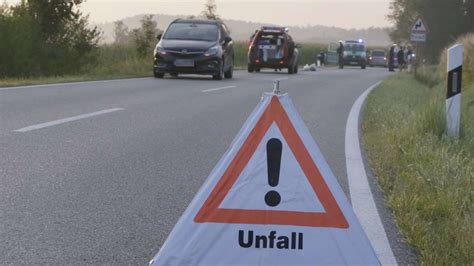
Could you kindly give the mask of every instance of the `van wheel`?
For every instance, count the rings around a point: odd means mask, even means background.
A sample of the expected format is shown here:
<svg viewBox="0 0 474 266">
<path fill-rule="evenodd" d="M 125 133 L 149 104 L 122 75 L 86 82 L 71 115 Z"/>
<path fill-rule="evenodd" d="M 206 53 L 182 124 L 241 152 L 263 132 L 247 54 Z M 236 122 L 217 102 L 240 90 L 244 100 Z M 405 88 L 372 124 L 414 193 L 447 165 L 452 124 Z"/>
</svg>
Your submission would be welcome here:
<svg viewBox="0 0 474 266">
<path fill-rule="evenodd" d="M 297 74 L 298 72 L 298 64 L 296 64 L 294 69 L 294 73 Z"/>
<path fill-rule="evenodd" d="M 254 68 L 251 64 L 248 64 L 248 71 L 249 73 L 253 73 L 255 69 Z"/>
<path fill-rule="evenodd" d="M 366 65 L 362 65 L 361 68 L 362 69 L 366 69 Z"/>
<path fill-rule="evenodd" d="M 255 72 L 259 73 L 261 71 L 260 68 L 256 68 L 255 71 Z"/>
<path fill-rule="evenodd" d="M 160 73 L 154 72 L 154 77 L 156 78 L 160 78 L 160 79 L 164 78 L 165 73 L 164 75 L 164 73 Z"/>
<path fill-rule="evenodd" d="M 295 67 L 294 66 L 290 66 L 289 68 L 288 66 L 288 74 L 294 74 L 295 73 L 294 70 L 295 72 Z"/>
</svg>

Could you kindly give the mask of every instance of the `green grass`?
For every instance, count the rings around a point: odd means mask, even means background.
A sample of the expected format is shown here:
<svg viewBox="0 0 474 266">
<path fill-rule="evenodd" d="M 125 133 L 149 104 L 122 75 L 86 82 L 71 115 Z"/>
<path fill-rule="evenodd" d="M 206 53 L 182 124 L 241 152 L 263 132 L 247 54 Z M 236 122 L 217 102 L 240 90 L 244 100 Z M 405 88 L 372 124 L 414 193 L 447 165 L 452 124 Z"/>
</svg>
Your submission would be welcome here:
<svg viewBox="0 0 474 266">
<path fill-rule="evenodd" d="M 444 84 L 435 85 L 431 88 L 407 74 L 400 74 L 387 79 L 369 96 L 365 110 L 363 127 L 364 141 L 370 164 L 385 194 L 388 205 L 394 213 L 398 227 L 409 243 L 415 247 L 422 263 L 428 265 L 467 265 L 473 262 L 474 238 L 472 214 L 472 197 L 474 173 L 474 86 L 467 83 L 463 94 L 462 133 L 460 141 L 453 141 L 447 138 L 444 133 L 445 122 L 444 113 Z"/>
<path fill-rule="evenodd" d="M 77 73 L 72 75 L 41 77 L 30 77 L 8 78 L 0 79 L 0 87 L 19 86 L 25 85 L 44 84 L 70 82 L 86 81 L 110 79 L 114 79 L 140 77 L 152 76 L 152 65 L 153 63 L 151 58 L 141 58 L 137 56 L 133 47 L 123 47 L 111 45 L 105 45 L 100 47 L 96 53 L 97 61 L 94 65 L 90 65 L 81 70 L 79 68 Z"/>
</svg>

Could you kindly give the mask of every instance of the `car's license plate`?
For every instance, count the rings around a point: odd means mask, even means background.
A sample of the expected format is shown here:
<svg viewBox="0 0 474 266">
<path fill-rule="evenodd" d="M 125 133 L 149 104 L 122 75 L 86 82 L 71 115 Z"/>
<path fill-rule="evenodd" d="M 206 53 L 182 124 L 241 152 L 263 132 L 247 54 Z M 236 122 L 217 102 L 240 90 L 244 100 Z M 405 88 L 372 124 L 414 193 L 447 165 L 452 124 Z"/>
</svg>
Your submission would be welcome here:
<svg viewBox="0 0 474 266">
<path fill-rule="evenodd" d="M 194 67 L 194 60 L 188 59 L 177 59 L 174 61 L 174 65 L 177 67 Z"/>
<path fill-rule="evenodd" d="M 356 62 L 350 62 L 351 65 L 355 65 L 359 63 Z"/>
</svg>

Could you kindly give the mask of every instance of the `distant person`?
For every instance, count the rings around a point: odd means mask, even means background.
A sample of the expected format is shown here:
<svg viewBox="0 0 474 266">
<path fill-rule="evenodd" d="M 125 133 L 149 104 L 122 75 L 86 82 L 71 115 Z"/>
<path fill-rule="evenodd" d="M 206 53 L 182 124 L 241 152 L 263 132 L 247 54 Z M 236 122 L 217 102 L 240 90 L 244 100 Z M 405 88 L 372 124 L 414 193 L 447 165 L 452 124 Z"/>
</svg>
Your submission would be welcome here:
<svg viewBox="0 0 474 266">
<path fill-rule="evenodd" d="M 413 51 L 411 47 L 408 47 L 406 55 L 407 61 L 406 60 L 407 64 L 407 69 L 410 73 L 413 67 L 414 61 L 414 55 Z"/>
<path fill-rule="evenodd" d="M 405 55 L 404 48 L 402 45 L 396 55 L 397 56 L 398 64 L 400 71 L 400 72 L 404 69 L 406 64 L 405 59 Z"/>
<path fill-rule="evenodd" d="M 344 64 L 343 59 L 344 61 L 343 55 L 344 57 L 344 46 L 342 40 L 340 40 L 339 43 L 339 47 L 337 48 L 338 60 L 339 68 L 342 69 Z"/>
<path fill-rule="evenodd" d="M 394 70 L 395 53 L 396 44 L 393 44 L 389 51 L 389 62 L 388 67 L 390 72 L 393 72 Z"/>
<path fill-rule="evenodd" d="M 324 52 L 320 52 L 322 53 L 319 53 L 318 58 L 319 61 L 321 66 L 325 66 L 326 62 L 326 56 Z"/>
</svg>

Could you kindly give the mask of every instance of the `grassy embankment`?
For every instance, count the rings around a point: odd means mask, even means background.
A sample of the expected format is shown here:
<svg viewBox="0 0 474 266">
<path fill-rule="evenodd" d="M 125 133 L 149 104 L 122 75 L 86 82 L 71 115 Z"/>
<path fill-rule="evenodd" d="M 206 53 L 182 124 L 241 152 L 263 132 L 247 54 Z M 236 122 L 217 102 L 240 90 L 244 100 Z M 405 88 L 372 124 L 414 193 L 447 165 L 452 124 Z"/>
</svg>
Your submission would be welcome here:
<svg viewBox="0 0 474 266">
<path fill-rule="evenodd" d="M 111 45 L 102 45 L 97 52 L 97 63 L 79 71 L 74 75 L 54 77 L 32 77 L 20 78 L 0 79 L 0 87 L 40 84 L 67 82 L 96 80 L 125 78 L 138 77 L 148 77 L 152 76 L 152 57 L 150 52 L 150 58 L 142 58 L 137 56 L 133 47 L 127 47 Z M 314 44 L 303 44 L 303 48 L 300 51 L 300 64 L 313 63 L 318 53 L 327 49 L 326 45 Z M 248 47 L 246 43 L 240 42 L 235 42 L 235 64 L 237 69 L 246 69 L 247 59 L 247 51 Z"/>
<path fill-rule="evenodd" d="M 474 34 L 461 40 L 465 45 L 465 59 L 463 71 L 462 116 L 461 138 L 457 141 L 451 140 L 445 135 L 446 56 L 444 52 L 439 66 L 425 67 L 419 70 L 417 77 L 407 74 L 396 75 L 383 82 L 368 98 L 365 110 L 363 128 L 365 145 L 371 166 L 385 194 L 388 205 L 394 213 L 398 227 L 407 240 L 417 251 L 420 262 L 426 265 L 469 265 L 473 263 L 474 235 L 472 200 L 474 173 Z"/>
</svg>

